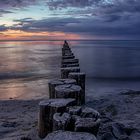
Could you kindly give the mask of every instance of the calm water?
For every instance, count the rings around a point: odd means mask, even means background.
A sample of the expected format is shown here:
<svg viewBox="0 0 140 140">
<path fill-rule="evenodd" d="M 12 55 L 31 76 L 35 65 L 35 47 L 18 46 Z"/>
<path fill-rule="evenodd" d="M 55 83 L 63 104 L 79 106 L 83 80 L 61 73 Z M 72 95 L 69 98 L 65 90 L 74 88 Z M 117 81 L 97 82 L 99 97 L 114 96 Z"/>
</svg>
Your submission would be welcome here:
<svg viewBox="0 0 140 140">
<path fill-rule="evenodd" d="M 88 75 L 88 77 L 104 78 L 118 78 L 122 79 L 135 78 L 140 78 L 140 41 L 89 41 L 87 42 L 80 42 L 80 44 L 74 46 L 74 51 L 78 58 L 80 58 L 81 62 L 81 67 Z"/>
<path fill-rule="evenodd" d="M 53 42 L 46 42 L 0 42 L 0 99 L 7 99 L 11 98 L 18 99 L 35 99 L 44 97 L 48 97 L 48 88 L 47 84 L 48 80 L 60 76 L 61 49 L 62 41 L 57 41 Z M 87 76 L 87 97 L 90 96 L 94 97 L 95 96 L 118 92 L 128 89 L 135 89 L 139 90 L 140 80 L 140 41 L 78 41 L 71 41 L 70 44 L 75 54 L 80 60 L 80 66 L 82 70 L 86 72 Z"/>
<path fill-rule="evenodd" d="M 59 76 L 60 58 L 61 54 L 60 47 L 61 42 L 1 42 L 0 45 L 0 98 L 3 99 L 11 98 L 26 99 L 31 99 L 43 97 L 47 97 L 48 95 L 48 89 L 47 84 L 48 80 Z"/>
</svg>

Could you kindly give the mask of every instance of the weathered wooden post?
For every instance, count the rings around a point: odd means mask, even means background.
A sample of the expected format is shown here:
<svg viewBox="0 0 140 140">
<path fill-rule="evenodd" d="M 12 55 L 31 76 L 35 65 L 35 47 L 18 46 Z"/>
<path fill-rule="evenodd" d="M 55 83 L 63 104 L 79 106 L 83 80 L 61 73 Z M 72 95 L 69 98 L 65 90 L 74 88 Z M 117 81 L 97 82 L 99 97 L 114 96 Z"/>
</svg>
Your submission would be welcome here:
<svg viewBox="0 0 140 140">
<path fill-rule="evenodd" d="M 79 63 L 74 63 L 76 64 L 63 64 L 62 63 L 61 68 L 70 67 L 79 67 Z"/>
<path fill-rule="evenodd" d="M 71 54 L 72 52 L 70 48 L 62 48 L 62 56 L 64 56 L 66 54 Z"/>
<path fill-rule="evenodd" d="M 83 99 L 81 98 L 83 98 L 81 90 L 82 90 L 80 86 L 71 84 L 67 85 L 63 85 L 57 86 L 55 88 L 55 97 L 58 98 L 72 98 L 76 99 L 77 106 L 78 105 L 82 105 L 83 103 L 82 104 Z"/>
<path fill-rule="evenodd" d="M 71 48 L 69 47 L 64 47 L 63 46 L 62 51 L 67 51 L 67 50 L 71 51 Z"/>
<path fill-rule="evenodd" d="M 85 77 L 86 77 L 85 73 L 81 73 L 73 72 L 71 73 L 69 73 L 68 77 L 72 79 L 75 79 L 76 80 L 78 85 L 81 86 L 83 95 L 83 103 L 85 103 Z"/>
<path fill-rule="evenodd" d="M 67 113 L 62 113 L 64 114 L 59 113 L 55 113 L 53 117 L 53 131 L 62 130 L 68 130 L 72 129 L 70 128 L 71 120 L 71 115 Z"/>
<path fill-rule="evenodd" d="M 59 85 L 70 84 L 76 84 L 76 80 L 72 79 L 54 79 L 48 82 L 49 90 L 49 98 L 55 98 L 55 87 Z"/>
<path fill-rule="evenodd" d="M 63 131 L 56 131 L 52 133 L 47 136 L 44 140 L 97 140 L 95 136 L 92 134 L 84 132 L 77 132 Z"/>
<path fill-rule="evenodd" d="M 82 107 L 80 106 L 72 106 L 67 108 L 67 112 L 72 115 L 76 115 L 80 116 L 82 111 Z"/>
<path fill-rule="evenodd" d="M 73 72 L 69 73 L 68 77 L 71 79 L 75 79 L 78 85 L 81 86 L 82 89 L 85 90 L 85 80 L 86 74 L 82 72 Z"/>
<path fill-rule="evenodd" d="M 74 59 L 76 57 L 74 55 L 71 55 L 67 56 L 62 56 L 62 59 Z"/>
<path fill-rule="evenodd" d="M 73 56 L 75 55 L 71 52 L 66 52 L 61 56 Z"/>
<path fill-rule="evenodd" d="M 65 39 L 63 46 L 63 48 L 69 48 L 69 45 L 67 41 Z"/>
<path fill-rule="evenodd" d="M 44 138 L 48 133 L 52 132 L 52 128 L 53 122 L 52 124 L 53 116 L 54 114 L 58 112 L 62 113 L 65 112 L 68 106 L 72 106 L 75 105 L 75 99 L 50 99 L 42 101 L 39 104 L 39 113 L 38 126 L 39 130 L 38 128 L 38 133 L 40 138 Z"/>
<path fill-rule="evenodd" d="M 48 83 L 49 87 L 49 95 L 51 99 L 45 100 L 40 102 L 39 105 L 39 118 L 38 122 L 39 130 L 38 129 L 40 138 L 46 138 L 43 140 L 62 140 L 60 139 L 67 140 L 97 140 L 95 136 L 93 135 L 96 135 L 100 124 L 100 114 L 95 110 L 91 108 L 80 106 L 85 103 L 85 77 L 86 77 L 85 73 L 80 73 L 79 63 L 79 59 L 75 59 L 75 57 L 72 51 L 67 42 L 68 41 L 65 41 L 62 49 L 61 78 L 63 79 L 56 79 L 52 80 Z M 56 131 L 57 130 L 70 130 L 68 131 Z M 68 132 L 70 131 L 77 131 L 75 132 Z M 53 131 L 55 131 L 56 132 L 50 133 Z"/>
<path fill-rule="evenodd" d="M 65 50 L 62 50 L 62 56 L 68 55 L 72 55 L 72 51 L 69 49 Z"/>
<path fill-rule="evenodd" d="M 61 68 L 61 78 L 63 79 L 68 78 L 69 73 L 72 72 L 80 72 L 80 68 L 78 67 L 68 67 L 64 68 Z"/>
<path fill-rule="evenodd" d="M 79 60 L 77 59 L 63 59 L 62 62 L 62 64 L 72 64 L 79 63 Z"/>
</svg>

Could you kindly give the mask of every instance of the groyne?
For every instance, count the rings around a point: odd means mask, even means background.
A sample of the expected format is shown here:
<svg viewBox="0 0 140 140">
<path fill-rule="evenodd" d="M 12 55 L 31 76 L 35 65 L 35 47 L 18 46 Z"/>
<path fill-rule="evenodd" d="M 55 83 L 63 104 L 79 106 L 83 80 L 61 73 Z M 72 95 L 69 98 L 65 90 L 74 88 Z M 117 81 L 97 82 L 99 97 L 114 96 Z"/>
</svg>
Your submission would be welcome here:
<svg viewBox="0 0 140 140">
<path fill-rule="evenodd" d="M 39 110 L 38 129 L 38 133 L 39 137 L 45 140 L 58 140 L 63 138 L 63 140 L 72 140 L 70 139 L 77 140 L 75 139 L 82 140 L 96 140 L 96 136 L 99 128 L 100 122 L 100 116 L 99 112 L 93 109 L 94 108 L 85 107 L 85 86 L 86 74 L 80 70 L 79 59 L 77 59 L 69 46 L 69 44 L 65 41 L 62 48 L 62 52 L 61 69 L 60 67 L 61 73 L 61 78 L 59 79 L 55 79 L 51 80 L 48 84 L 49 88 L 49 99 L 40 102 L 39 105 Z"/>
</svg>

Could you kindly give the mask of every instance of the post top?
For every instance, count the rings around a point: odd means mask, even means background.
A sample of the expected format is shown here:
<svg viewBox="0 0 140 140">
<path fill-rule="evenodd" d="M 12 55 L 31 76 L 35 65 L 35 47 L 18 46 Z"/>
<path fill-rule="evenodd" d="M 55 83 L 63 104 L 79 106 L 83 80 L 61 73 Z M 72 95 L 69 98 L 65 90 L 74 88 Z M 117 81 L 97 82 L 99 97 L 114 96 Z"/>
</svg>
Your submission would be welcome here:
<svg viewBox="0 0 140 140">
<path fill-rule="evenodd" d="M 57 107 L 66 106 L 71 103 L 76 101 L 74 100 L 76 99 L 68 98 L 67 99 L 61 98 L 63 99 L 59 98 L 61 99 L 50 99 L 44 100 L 39 103 L 39 106 L 50 106 L 54 107 L 52 106 Z"/>
<path fill-rule="evenodd" d="M 49 134 L 44 140 L 63 140 L 61 139 L 66 140 L 97 140 L 95 136 L 92 134 L 84 132 L 77 132 L 63 131 L 56 131 L 54 132 Z"/>
<path fill-rule="evenodd" d="M 55 88 L 56 92 L 63 92 L 61 93 L 66 92 L 66 93 L 69 92 L 67 93 L 72 92 L 78 91 L 78 93 L 81 89 L 81 87 L 77 85 L 71 84 L 65 84 L 67 85 L 63 85 L 57 86 Z"/>
<path fill-rule="evenodd" d="M 83 72 L 70 72 L 69 75 L 80 75 L 78 76 L 82 75 L 81 76 L 86 74 Z"/>
<path fill-rule="evenodd" d="M 69 84 L 77 83 L 76 82 L 76 80 L 74 79 L 52 79 L 54 80 L 50 80 L 48 83 L 56 85 Z"/>
<path fill-rule="evenodd" d="M 80 69 L 80 67 L 64 67 L 66 68 L 61 68 L 61 70 L 71 70 Z"/>
</svg>

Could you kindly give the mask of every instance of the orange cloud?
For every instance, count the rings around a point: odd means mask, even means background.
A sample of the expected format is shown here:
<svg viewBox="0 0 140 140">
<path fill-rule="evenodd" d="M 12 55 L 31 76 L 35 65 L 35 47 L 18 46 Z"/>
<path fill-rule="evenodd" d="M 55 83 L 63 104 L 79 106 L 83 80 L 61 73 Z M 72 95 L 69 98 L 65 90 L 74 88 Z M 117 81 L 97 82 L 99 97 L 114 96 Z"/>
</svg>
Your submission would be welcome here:
<svg viewBox="0 0 140 140">
<path fill-rule="evenodd" d="M 17 30 L 6 30 L 8 31 L 0 32 L 0 40 L 51 40 L 64 39 L 62 40 L 67 39 L 71 40 L 74 39 L 80 39 L 80 35 L 75 34 L 71 33 L 57 32 L 28 32 Z"/>
</svg>

